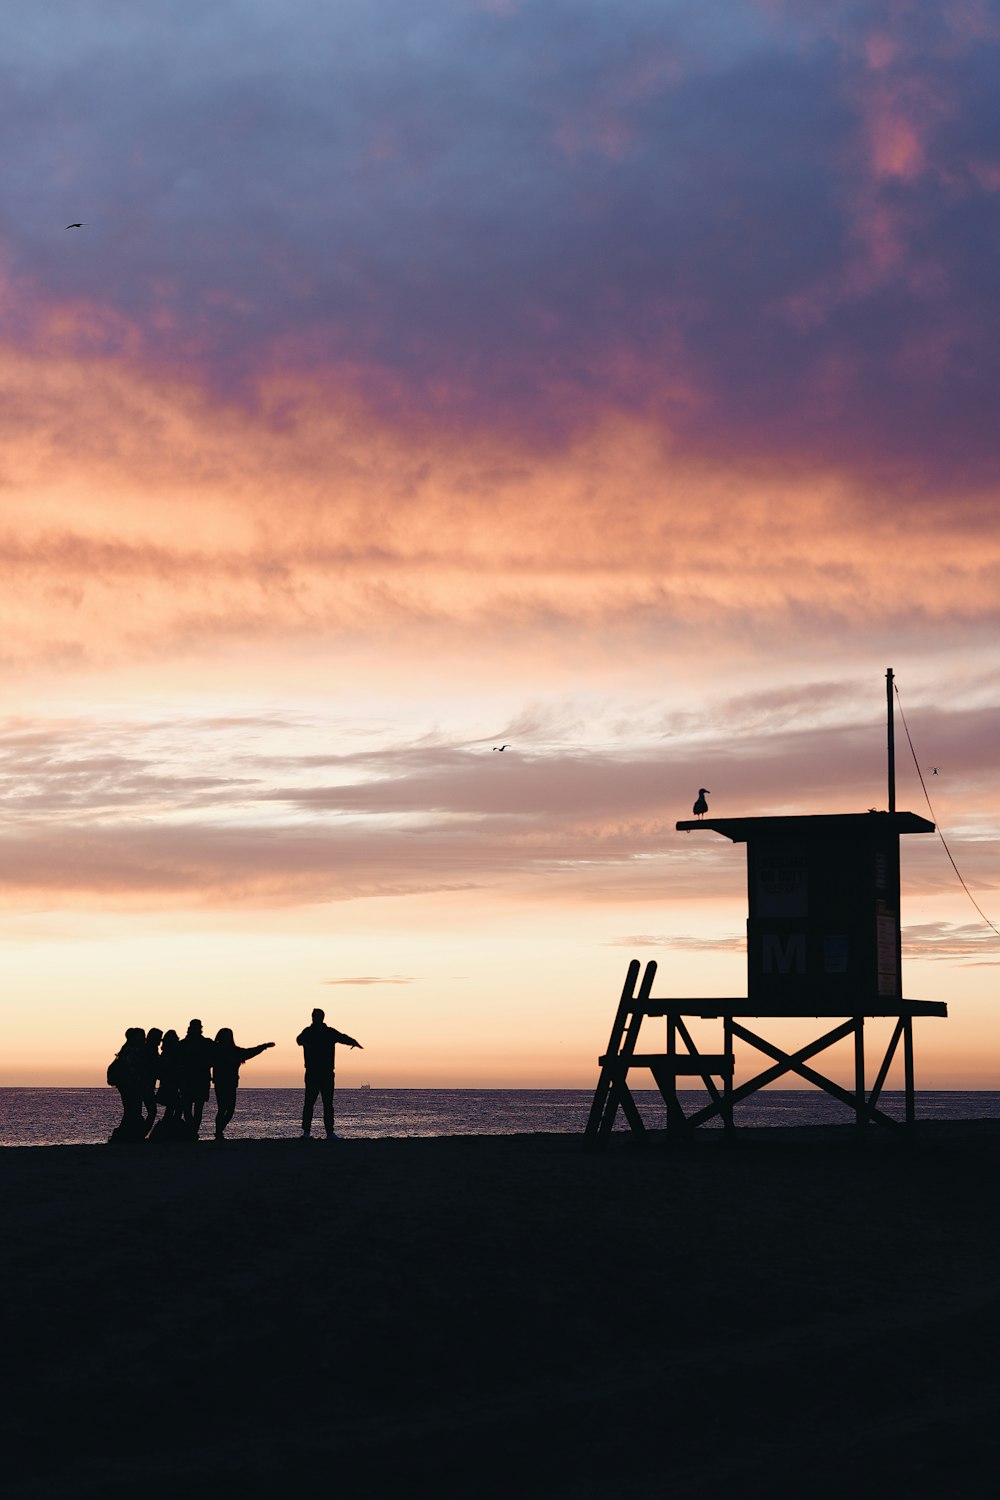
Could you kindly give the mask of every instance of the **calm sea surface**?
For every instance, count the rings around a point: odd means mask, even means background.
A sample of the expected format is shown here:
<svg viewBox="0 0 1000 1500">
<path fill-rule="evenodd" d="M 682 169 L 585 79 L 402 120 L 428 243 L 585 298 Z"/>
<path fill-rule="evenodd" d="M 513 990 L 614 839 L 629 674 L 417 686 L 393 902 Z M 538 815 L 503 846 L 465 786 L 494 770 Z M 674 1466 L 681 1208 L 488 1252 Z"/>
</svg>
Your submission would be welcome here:
<svg viewBox="0 0 1000 1500">
<path fill-rule="evenodd" d="M 357 1138 L 583 1132 L 592 1097 L 592 1090 L 467 1090 L 349 1089 L 337 1089 L 337 1131 L 344 1139 Z M 117 1092 L 108 1087 L 81 1089 L 0 1088 L 0 1146 L 102 1143 L 119 1121 L 121 1112 Z M 853 1118 L 846 1108 L 821 1092 L 772 1090 L 751 1097 L 735 1108 L 736 1124 L 747 1126 L 846 1124 Z M 290 1137 L 300 1134 L 301 1089 L 246 1088 L 239 1091 L 236 1115 L 226 1134 L 232 1139 Z M 1000 1117 L 1000 1091 L 943 1091 L 918 1094 L 917 1119 L 976 1119 Z M 647 1125 L 657 1129 L 664 1124 L 662 1104 L 656 1091 L 634 1091 Z M 903 1118 L 903 1095 L 886 1091 L 880 1101 L 886 1112 Z M 215 1100 L 206 1107 L 202 1136 L 211 1137 Z M 687 1111 L 706 1101 L 701 1092 L 682 1097 Z M 313 1128 L 321 1134 L 321 1106 Z"/>
</svg>

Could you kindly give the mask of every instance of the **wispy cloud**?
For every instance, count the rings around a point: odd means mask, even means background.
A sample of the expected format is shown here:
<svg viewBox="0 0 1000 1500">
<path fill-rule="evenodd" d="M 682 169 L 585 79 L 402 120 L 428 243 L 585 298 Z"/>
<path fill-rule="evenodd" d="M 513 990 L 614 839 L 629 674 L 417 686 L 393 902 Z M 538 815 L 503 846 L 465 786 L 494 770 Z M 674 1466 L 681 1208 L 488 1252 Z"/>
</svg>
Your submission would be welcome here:
<svg viewBox="0 0 1000 1500">
<path fill-rule="evenodd" d="M 323 979 L 322 983 L 329 985 L 364 986 L 396 985 L 407 984 L 417 982 L 418 976 L 409 976 L 394 975 L 390 976 L 358 976 Z"/>
<path fill-rule="evenodd" d="M 1000 937 L 985 923 L 950 924 L 945 921 L 906 925 L 903 934 L 903 953 L 908 957 L 925 960 L 955 960 L 982 965 L 1000 965 Z"/>
<path fill-rule="evenodd" d="M 724 815 L 862 809 L 880 796 L 882 750 L 877 726 L 824 724 L 821 729 L 761 727 L 754 703 L 735 738 L 716 723 L 715 709 L 690 723 L 691 737 L 629 739 L 589 752 L 551 740 L 500 758 L 486 742 L 429 732 L 410 743 L 357 744 L 357 727 L 348 724 L 334 735 L 324 722 L 264 714 L 154 722 L 12 721 L 0 735 L 0 880 L 10 900 L 32 904 L 62 900 L 124 905 L 275 905 L 432 891 L 511 887 L 558 899 L 574 888 L 583 899 L 600 890 L 612 902 L 652 893 L 685 898 L 741 891 L 746 877 L 743 853 L 710 831 L 677 834 L 703 773 L 713 788 L 713 810 Z M 978 708 L 948 721 L 949 770 L 939 796 L 952 821 L 948 838 L 967 878 L 980 892 L 991 889 L 996 828 L 988 770 L 992 764 L 994 715 Z M 908 840 L 907 880 L 916 891 L 955 884 L 937 840 Z M 683 935 L 646 933 L 614 940 L 616 945 L 696 947 L 704 940 Z M 578 723 L 556 712 L 536 721 L 546 734 Z"/>
<path fill-rule="evenodd" d="M 715 951 L 732 952 L 746 952 L 746 936 L 732 936 L 706 937 L 676 934 L 638 934 L 624 936 L 609 940 L 604 946 L 632 948 L 657 948 L 678 951 L 703 952 Z"/>
<path fill-rule="evenodd" d="M 628 947 L 664 947 L 668 945 L 669 939 L 663 935 L 655 934 L 638 934 L 634 935 L 627 935 L 607 940 L 603 946 Z"/>
</svg>

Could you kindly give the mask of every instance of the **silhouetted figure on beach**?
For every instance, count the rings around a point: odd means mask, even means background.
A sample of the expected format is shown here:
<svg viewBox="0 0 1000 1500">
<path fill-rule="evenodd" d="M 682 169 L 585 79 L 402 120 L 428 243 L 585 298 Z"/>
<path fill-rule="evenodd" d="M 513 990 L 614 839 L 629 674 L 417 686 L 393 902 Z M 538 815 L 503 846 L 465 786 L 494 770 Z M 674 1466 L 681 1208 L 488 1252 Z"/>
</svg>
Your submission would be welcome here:
<svg viewBox="0 0 1000 1500">
<path fill-rule="evenodd" d="M 360 1049 L 361 1044 L 354 1039 L 325 1025 L 323 1009 L 312 1010 L 312 1024 L 299 1034 L 296 1041 L 303 1048 L 305 1068 L 305 1095 L 302 1119 L 302 1137 L 310 1138 L 313 1112 L 317 1097 L 322 1096 L 326 1137 L 335 1140 L 334 1118 L 335 1047 L 337 1043 Z"/>
<path fill-rule="evenodd" d="M 159 1087 L 157 1091 L 156 1100 L 162 1111 L 150 1134 L 151 1139 L 158 1142 L 183 1139 L 186 1133 L 181 1117 L 181 1099 L 180 1086 L 181 1064 L 180 1040 L 176 1031 L 171 1029 L 163 1034 L 159 1058 Z"/>
<path fill-rule="evenodd" d="M 203 1035 L 202 1022 L 194 1018 L 189 1024 L 185 1037 L 178 1043 L 179 1061 L 179 1084 L 181 1103 L 181 1117 L 192 1140 L 198 1138 L 204 1106 L 211 1092 L 211 1072 L 215 1048 L 211 1040 Z"/>
<path fill-rule="evenodd" d="M 162 1029 L 153 1027 L 146 1032 L 144 1055 L 144 1083 L 143 1102 L 146 1113 L 145 1126 L 145 1134 L 149 1135 L 154 1125 L 157 1111 L 157 1088 L 160 1072 L 160 1045 L 163 1035 Z"/>
<path fill-rule="evenodd" d="M 273 1041 L 248 1048 L 240 1047 L 235 1042 L 231 1028 L 222 1028 L 215 1037 L 212 1071 L 217 1107 L 215 1126 L 215 1139 L 224 1140 L 224 1132 L 234 1115 L 239 1081 L 239 1069 L 243 1062 L 274 1046 Z"/>
<path fill-rule="evenodd" d="M 145 1135 L 145 1122 L 143 1114 L 143 1103 L 145 1091 L 145 1034 L 142 1028 L 129 1028 L 126 1032 L 124 1044 L 107 1069 L 107 1082 L 119 1092 L 122 1104 L 122 1118 L 109 1140 L 116 1143 L 143 1141 Z"/>
</svg>

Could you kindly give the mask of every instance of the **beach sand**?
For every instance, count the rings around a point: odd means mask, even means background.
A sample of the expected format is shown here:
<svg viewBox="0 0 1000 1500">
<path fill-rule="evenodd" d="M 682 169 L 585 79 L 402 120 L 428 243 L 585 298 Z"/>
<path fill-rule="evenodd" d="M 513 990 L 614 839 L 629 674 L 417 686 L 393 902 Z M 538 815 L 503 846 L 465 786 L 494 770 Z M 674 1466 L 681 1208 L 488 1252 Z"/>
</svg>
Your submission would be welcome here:
<svg viewBox="0 0 1000 1500">
<path fill-rule="evenodd" d="M 1000 1122 L 922 1125 L 913 1144 L 892 1133 L 838 1129 L 741 1132 L 733 1147 L 706 1131 L 682 1148 L 637 1148 L 625 1137 L 593 1155 L 576 1136 L 204 1143 L 178 1146 L 19 1148 L 0 1151 L 4 1214 L 5 1361 L 11 1389 L 2 1407 L 4 1470 L 15 1496 L 117 1496 L 202 1490 L 226 1497 L 280 1495 L 319 1485 L 348 1495 L 533 1496 L 717 1495 L 729 1485 L 750 1496 L 991 1494 L 1000 1382 L 998 1281 Z"/>
</svg>

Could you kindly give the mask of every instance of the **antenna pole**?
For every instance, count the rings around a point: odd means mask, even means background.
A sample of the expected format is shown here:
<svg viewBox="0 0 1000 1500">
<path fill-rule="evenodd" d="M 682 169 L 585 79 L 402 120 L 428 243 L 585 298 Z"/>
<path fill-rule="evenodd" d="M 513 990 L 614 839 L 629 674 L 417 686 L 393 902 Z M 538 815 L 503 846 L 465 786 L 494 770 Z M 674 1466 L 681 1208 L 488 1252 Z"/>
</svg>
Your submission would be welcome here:
<svg viewBox="0 0 1000 1500">
<path fill-rule="evenodd" d="M 888 761 L 888 809 L 890 813 L 894 813 L 896 809 L 895 802 L 895 764 L 894 741 L 894 716 L 893 693 L 894 676 L 893 669 L 889 668 L 886 673 L 887 693 L 887 739 Z"/>
</svg>

